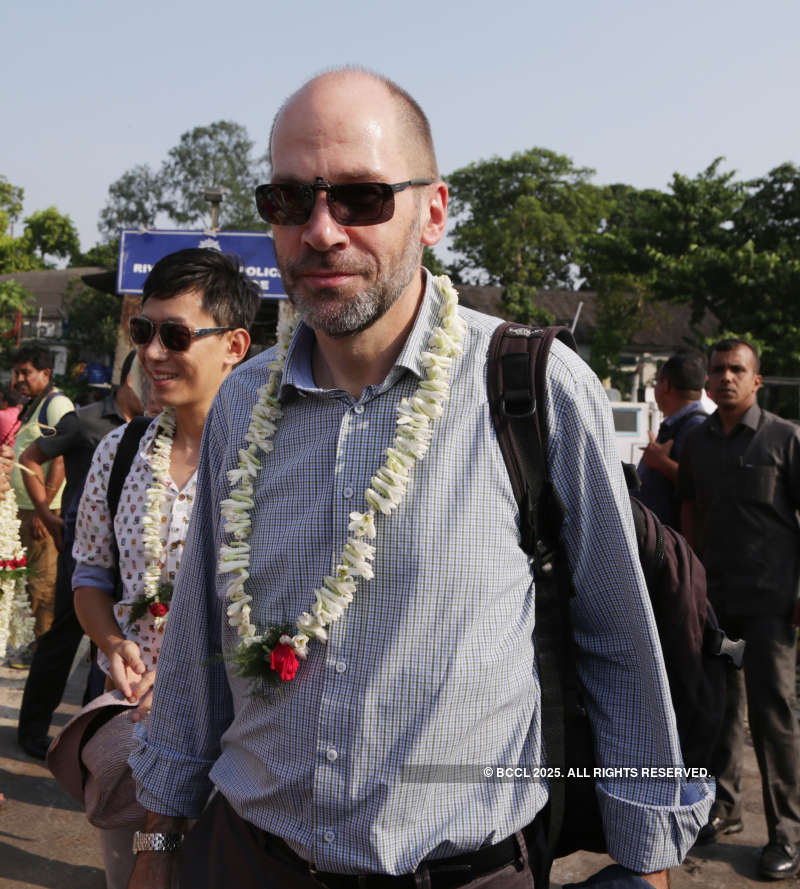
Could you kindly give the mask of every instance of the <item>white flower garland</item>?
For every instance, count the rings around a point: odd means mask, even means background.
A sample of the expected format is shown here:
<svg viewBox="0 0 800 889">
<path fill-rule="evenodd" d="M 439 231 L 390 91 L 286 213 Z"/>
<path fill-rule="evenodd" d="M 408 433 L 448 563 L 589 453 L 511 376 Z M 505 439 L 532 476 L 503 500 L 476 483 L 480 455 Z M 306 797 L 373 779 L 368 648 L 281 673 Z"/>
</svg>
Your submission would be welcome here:
<svg viewBox="0 0 800 889">
<path fill-rule="evenodd" d="M 17 503 L 13 488 L 0 495 L 0 559 L 0 564 L 7 566 L 0 569 L 0 659 L 4 658 L 9 648 L 18 648 L 29 644 L 34 638 L 34 619 L 31 613 L 25 585 L 26 568 L 25 563 L 26 550 L 22 547 L 19 534 L 20 522 L 17 516 Z M 18 567 L 8 567 L 10 562 L 21 563 Z"/>
<path fill-rule="evenodd" d="M 351 512 L 348 528 L 350 534 L 332 575 L 324 576 L 322 588 L 314 589 L 314 602 L 309 612 L 304 612 L 297 618 L 295 635 L 282 634 L 269 650 L 265 646 L 265 637 L 250 620 L 252 596 L 246 592 L 246 583 L 250 576 L 250 539 L 255 478 L 262 467 L 261 452 L 268 455 L 273 449 L 273 438 L 282 412 L 277 396 L 290 341 L 296 324 L 295 319 L 279 326 L 276 356 L 269 366 L 269 381 L 259 389 L 245 438 L 249 447 L 239 450 L 239 466 L 227 473 L 231 488 L 230 497 L 221 503 L 221 512 L 225 530 L 233 539 L 220 547 L 218 572 L 233 574 L 226 589 L 228 622 L 241 639 L 233 655 L 241 660 L 251 646 L 261 646 L 267 661 L 274 650 L 283 645 L 305 660 L 311 638 L 326 642 L 328 626 L 340 618 L 353 599 L 358 576 L 368 581 L 375 575 L 370 564 L 377 548 L 367 541 L 376 539 L 376 511 L 388 516 L 398 508 L 405 496 L 413 467 L 427 452 L 432 436 L 431 421 L 441 416 L 450 390 L 450 371 L 455 357 L 461 354 L 466 327 L 457 312 L 458 296 L 448 277 L 440 276 L 434 280 L 443 297 L 440 313 L 440 326 L 433 330 L 421 358 L 426 371 L 411 399 L 403 398 L 398 405 L 396 431 L 392 446 L 385 451 L 387 459 L 372 478 L 364 496 L 369 508 L 365 513 Z"/>
<path fill-rule="evenodd" d="M 153 479 L 147 489 L 145 513 L 142 518 L 142 540 L 145 557 L 145 566 L 143 582 L 143 603 L 148 609 L 155 603 L 160 603 L 163 598 L 162 569 L 166 559 L 162 543 L 163 506 L 169 494 L 169 477 L 171 454 L 176 425 L 174 408 L 166 408 L 157 420 L 159 427 L 153 445 L 150 466 Z M 164 614 L 154 614 L 154 624 L 157 629 L 167 621 L 166 610 Z"/>
</svg>

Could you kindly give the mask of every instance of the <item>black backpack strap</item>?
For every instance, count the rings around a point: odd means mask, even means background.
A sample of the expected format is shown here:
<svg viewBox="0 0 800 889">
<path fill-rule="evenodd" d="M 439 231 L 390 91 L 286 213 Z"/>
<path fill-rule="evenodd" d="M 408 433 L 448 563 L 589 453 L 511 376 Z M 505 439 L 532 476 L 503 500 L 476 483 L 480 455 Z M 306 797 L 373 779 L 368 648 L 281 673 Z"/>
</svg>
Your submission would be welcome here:
<svg viewBox="0 0 800 889">
<path fill-rule="evenodd" d="M 153 419 L 150 417 L 140 416 L 132 419 L 128 424 L 120 440 L 116 454 L 112 465 L 106 497 L 112 525 L 116 515 L 123 486 L 139 448 L 140 441 Z"/>
<path fill-rule="evenodd" d="M 106 495 L 106 499 L 109 510 L 112 533 L 112 543 L 115 577 L 115 590 L 114 597 L 117 602 L 121 599 L 123 593 L 119 568 L 119 552 L 115 536 L 113 532 L 113 525 L 125 480 L 131 468 L 134 458 L 138 452 L 141 439 L 154 418 L 143 416 L 139 416 L 132 419 L 127 425 L 120 440 L 112 466 Z"/>
<path fill-rule="evenodd" d="M 553 340 L 559 338 L 575 349 L 574 339 L 566 328 L 534 328 L 512 323 L 503 323 L 495 330 L 490 344 L 488 366 L 488 391 L 492 418 L 520 511 L 522 548 L 533 558 L 536 587 L 535 606 L 535 644 L 541 690 L 542 720 L 542 740 L 546 750 L 548 767 L 561 768 L 561 778 L 549 779 L 548 845 L 551 856 L 555 856 L 564 818 L 566 799 L 566 761 L 565 716 L 568 708 L 579 706 L 579 685 L 575 666 L 569 609 L 569 599 L 572 591 L 567 564 L 560 543 L 562 511 L 548 474 L 546 459 L 545 379 L 547 359 Z"/>
</svg>

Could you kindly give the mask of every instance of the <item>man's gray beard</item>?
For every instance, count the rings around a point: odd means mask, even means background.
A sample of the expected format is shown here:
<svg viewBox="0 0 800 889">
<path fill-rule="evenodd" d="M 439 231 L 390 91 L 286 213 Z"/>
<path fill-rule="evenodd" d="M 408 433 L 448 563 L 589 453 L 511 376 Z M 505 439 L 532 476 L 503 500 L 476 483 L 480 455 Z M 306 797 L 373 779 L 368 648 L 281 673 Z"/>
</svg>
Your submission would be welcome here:
<svg viewBox="0 0 800 889">
<path fill-rule="evenodd" d="M 408 282 L 397 285 L 393 282 L 385 282 L 382 286 L 368 289 L 360 292 L 349 302 L 343 305 L 332 300 L 321 303 L 313 299 L 308 299 L 302 294 L 289 294 L 290 300 L 308 326 L 332 338 L 339 338 L 358 333 L 368 327 L 385 314 L 401 295 Z"/>
<path fill-rule="evenodd" d="M 337 303 L 335 299 L 319 300 L 308 298 L 303 294 L 287 292 L 289 299 L 308 326 L 332 338 L 340 338 L 358 333 L 367 328 L 384 315 L 400 297 L 420 267 L 420 224 L 416 223 L 409 234 L 406 249 L 390 280 L 376 282 L 375 286 L 359 293 L 347 304 Z"/>
</svg>

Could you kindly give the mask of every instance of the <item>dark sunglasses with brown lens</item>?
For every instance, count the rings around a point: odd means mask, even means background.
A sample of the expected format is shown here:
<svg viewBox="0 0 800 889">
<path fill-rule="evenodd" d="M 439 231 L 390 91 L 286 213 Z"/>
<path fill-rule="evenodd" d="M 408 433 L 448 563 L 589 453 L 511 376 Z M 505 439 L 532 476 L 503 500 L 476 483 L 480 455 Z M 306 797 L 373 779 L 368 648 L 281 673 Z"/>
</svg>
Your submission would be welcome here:
<svg viewBox="0 0 800 889">
<path fill-rule="evenodd" d="M 377 182 L 359 182 L 332 184 L 317 176 L 313 183 L 276 183 L 260 185 L 255 190 L 257 209 L 263 219 L 273 225 L 302 225 L 310 220 L 318 191 L 325 191 L 329 213 L 338 224 L 345 226 L 363 226 L 384 223 L 393 217 L 395 205 L 395 194 L 409 187 L 432 184 L 436 179 L 424 178 L 414 179 L 392 184 Z"/>
<path fill-rule="evenodd" d="M 145 316 L 138 316 L 130 319 L 129 326 L 129 333 L 134 346 L 147 346 L 157 333 L 160 341 L 164 348 L 170 351 L 180 352 L 188 350 L 193 340 L 199 338 L 234 330 L 234 327 L 192 328 L 182 323 L 171 321 L 156 322 Z"/>
</svg>

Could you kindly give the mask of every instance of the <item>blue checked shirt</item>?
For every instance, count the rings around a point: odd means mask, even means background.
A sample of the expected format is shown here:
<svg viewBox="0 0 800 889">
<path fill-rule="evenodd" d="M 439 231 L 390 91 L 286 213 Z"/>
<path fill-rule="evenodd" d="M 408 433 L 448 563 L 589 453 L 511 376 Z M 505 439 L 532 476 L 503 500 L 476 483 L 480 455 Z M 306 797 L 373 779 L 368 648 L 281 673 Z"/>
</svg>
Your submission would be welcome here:
<svg viewBox="0 0 800 889">
<path fill-rule="evenodd" d="M 216 575 L 216 556 L 221 540 L 219 505 L 230 489 L 225 472 L 235 466 L 257 390 L 267 379 L 271 351 L 242 365 L 223 385 L 206 422 L 193 516 L 159 665 L 149 736 L 131 758 L 142 804 L 155 812 L 196 818 L 214 784 L 246 820 L 284 839 L 297 853 L 323 871 L 400 874 L 413 872 L 424 858 L 445 857 L 499 841 L 528 824 L 547 802 L 547 784 L 536 780 L 503 781 L 483 778 L 484 767 L 542 766 L 539 685 L 532 639 L 535 595 L 530 562 L 519 546 L 519 514 L 490 418 L 485 382 L 489 337 L 500 320 L 460 308 L 467 327 L 464 355 L 454 365 L 451 395 L 426 457 L 416 465 L 406 499 L 391 517 L 379 516 L 375 579 L 361 583 L 345 616 L 332 626 L 327 644 L 313 642 L 296 678 L 266 698 L 253 697 L 247 684 L 212 657 L 236 643 L 223 611 L 226 577 Z M 626 490 L 617 456 L 608 402 L 596 378 L 576 355 L 556 341 L 548 365 L 549 466 L 565 508 L 564 537 L 577 591 L 574 603 L 575 632 L 600 766 L 679 765 L 681 761 L 662 657 L 637 555 Z M 280 395 L 286 410 L 256 485 L 250 589 L 255 624 L 291 622 L 313 602 L 313 590 L 333 568 L 347 536 L 348 513 L 366 509 L 363 493 L 393 437 L 398 400 L 411 394 L 423 372 L 420 356 L 438 319 L 440 297 L 429 275 L 426 292 L 410 335 L 384 383 L 367 387 L 357 402 L 345 391 L 318 389 L 311 373 L 312 331 L 300 324 L 291 345 Z M 608 779 L 597 784 L 611 854 L 622 864 L 640 872 L 677 865 L 707 818 L 713 790 L 704 782 Z"/>
</svg>

